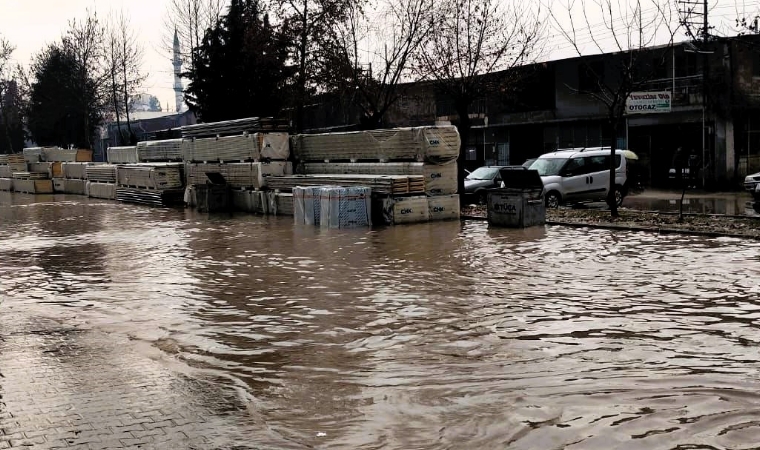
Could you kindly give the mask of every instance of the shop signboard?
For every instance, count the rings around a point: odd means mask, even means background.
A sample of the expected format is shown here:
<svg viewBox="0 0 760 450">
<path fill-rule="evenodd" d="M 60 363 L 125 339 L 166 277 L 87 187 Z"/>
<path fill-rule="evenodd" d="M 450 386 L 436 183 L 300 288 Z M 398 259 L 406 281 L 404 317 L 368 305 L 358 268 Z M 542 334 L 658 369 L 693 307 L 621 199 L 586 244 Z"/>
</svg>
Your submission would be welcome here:
<svg viewBox="0 0 760 450">
<path fill-rule="evenodd" d="M 662 113 L 667 113 L 671 112 L 671 102 L 672 96 L 670 92 L 666 91 L 660 91 L 658 92 L 632 92 L 626 100 L 626 114 L 630 115 L 635 114 Z"/>
</svg>

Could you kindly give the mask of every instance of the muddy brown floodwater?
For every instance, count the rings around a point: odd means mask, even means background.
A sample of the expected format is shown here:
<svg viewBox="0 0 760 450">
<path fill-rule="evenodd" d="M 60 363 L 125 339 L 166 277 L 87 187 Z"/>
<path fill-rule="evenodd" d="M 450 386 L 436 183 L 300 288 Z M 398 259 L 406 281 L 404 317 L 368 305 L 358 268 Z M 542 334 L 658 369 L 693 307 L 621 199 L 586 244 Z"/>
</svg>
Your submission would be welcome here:
<svg viewBox="0 0 760 450">
<path fill-rule="evenodd" d="M 79 342 L 95 361 L 112 361 L 114 352 L 157 352 L 150 357 L 189 378 L 214 379 L 213 388 L 230 393 L 226 407 L 206 411 L 242 433 L 236 444 L 262 448 L 421 449 L 426 448 L 595 449 L 730 449 L 760 446 L 760 242 L 555 227 L 522 230 L 490 229 L 482 222 L 454 222 L 355 230 L 324 230 L 295 226 L 290 218 L 243 215 L 206 215 L 184 210 L 156 209 L 64 196 L 34 197 L 0 193 L 0 315 L 54 319 L 66 326 L 89 330 L 125 344 L 118 348 Z M 193 391 L 184 396 L 192 407 L 206 394 Z M 10 326 L 0 318 L 0 341 Z M 0 391 L 12 381 L 0 377 Z"/>
</svg>

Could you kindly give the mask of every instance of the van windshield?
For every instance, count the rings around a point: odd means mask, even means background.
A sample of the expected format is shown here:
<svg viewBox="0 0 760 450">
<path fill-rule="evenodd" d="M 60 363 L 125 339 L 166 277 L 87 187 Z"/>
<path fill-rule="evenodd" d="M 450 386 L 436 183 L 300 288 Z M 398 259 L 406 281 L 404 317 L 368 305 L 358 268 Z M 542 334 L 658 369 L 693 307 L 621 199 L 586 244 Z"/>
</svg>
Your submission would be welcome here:
<svg viewBox="0 0 760 450">
<path fill-rule="evenodd" d="M 549 176 L 558 175 L 561 169 L 567 160 L 566 158 L 538 158 L 530 167 L 531 170 L 537 170 L 540 176 Z"/>
</svg>

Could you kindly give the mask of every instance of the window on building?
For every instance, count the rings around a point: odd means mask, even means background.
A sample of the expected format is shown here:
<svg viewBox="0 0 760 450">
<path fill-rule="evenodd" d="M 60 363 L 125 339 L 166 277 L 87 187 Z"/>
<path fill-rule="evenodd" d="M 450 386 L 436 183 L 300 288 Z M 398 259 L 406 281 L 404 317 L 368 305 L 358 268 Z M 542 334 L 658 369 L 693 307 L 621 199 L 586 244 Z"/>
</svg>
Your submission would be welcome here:
<svg viewBox="0 0 760 450">
<path fill-rule="evenodd" d="M 676 77 L 684 77 L 698 75 L 699 73 L 699 68 L 697 54 L 692 52 L 684 52 L 676 58 Z"/>
<path fill-rule="evenodd" d="M 578 90 L 585 92 L 597 92 L 601 90 L 600 85 L 604 83 L 605 78 L 604 67 L 604 61 L 593 61 L 591 62 L 582 62 L 578 67 Z"/>
<path fill-rule="evenodd" d="M 476 161 L 477 159 L 477 149 L 474 147 L 468 147 L 466 150 L 466 160 L 471 161 Z"/>
</svg>

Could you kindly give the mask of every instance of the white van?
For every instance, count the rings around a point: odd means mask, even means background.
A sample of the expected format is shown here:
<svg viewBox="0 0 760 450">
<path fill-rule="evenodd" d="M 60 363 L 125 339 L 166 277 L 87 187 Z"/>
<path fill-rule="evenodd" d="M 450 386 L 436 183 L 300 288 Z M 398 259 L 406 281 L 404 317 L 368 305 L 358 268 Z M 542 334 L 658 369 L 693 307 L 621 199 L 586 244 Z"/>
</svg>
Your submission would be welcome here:
<svg viewBox="0 0 760 450">
<path fill-rule="evenodd" d="M 547 207 L 556 207 L 563 203 L 570 203 L 588 201 L 605 201 L 609 192 L 610 164 L 610 148 L 597 147 L 593 148 L 560 150 L 540 156 L 530 167 L 531 170 L 538 170 L 544 185 L 544 194 Z M 627 162 L 623 150 L 616 150 L 615 191 L 615 202 L 620 206 L 626 194 Z"/>
</svg>

